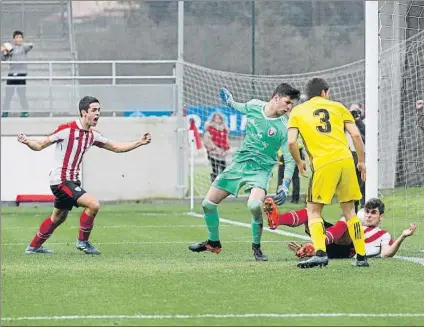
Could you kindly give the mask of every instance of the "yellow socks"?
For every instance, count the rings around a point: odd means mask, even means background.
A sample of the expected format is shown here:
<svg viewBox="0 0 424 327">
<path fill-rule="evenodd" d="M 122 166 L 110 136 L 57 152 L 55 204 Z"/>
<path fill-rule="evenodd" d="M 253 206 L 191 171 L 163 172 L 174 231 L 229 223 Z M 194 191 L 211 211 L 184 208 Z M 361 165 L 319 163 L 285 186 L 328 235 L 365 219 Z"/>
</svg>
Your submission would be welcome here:
<svg viewBox="0 0 424 327">
<path fill-rule="evenodd" d="M 323 219 L 321 217 L 319 218 L 314 218 L 309 220 L 308 223 L 309 229 L 311 236 L 312 242 L 316 251 L 322 250 L 320 251 L 326 252 L 326 247 L 325 242 L 326 236 Z"/>
<path fill-rule="evenodd" d="M 357 216 L 355 216 L 350 219 L 347 222 L 348 231 L 353 243 L 356 253 L 361 256 L 365 256 L 365 243 L 363 226 L 362 226 L 361 222 Z"/>
</svg>

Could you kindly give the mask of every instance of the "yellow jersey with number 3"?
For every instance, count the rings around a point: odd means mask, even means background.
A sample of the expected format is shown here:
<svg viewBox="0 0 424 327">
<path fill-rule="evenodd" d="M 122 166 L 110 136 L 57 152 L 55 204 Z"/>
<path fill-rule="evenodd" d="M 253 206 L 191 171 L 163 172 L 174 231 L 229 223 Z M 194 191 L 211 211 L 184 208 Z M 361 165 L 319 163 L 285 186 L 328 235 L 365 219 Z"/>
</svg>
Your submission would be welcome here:
<svg viewBox="0 0 424 327">
<path fill-rule="evenodd" d="M 323 166 L 336 161 L 344 159 L 353 158 L 349 146 L 345 133 L 344 125 L 346 122 L 355 123 L 352 115 L 341 103 L 329 100 L 322 97 L 315 97 L 295 107 L 290 114 L 288 128 L 297 128 L 303 140 L 305 149 L 309 157 L 312 171 L 315 171 Z"/>
</svg>

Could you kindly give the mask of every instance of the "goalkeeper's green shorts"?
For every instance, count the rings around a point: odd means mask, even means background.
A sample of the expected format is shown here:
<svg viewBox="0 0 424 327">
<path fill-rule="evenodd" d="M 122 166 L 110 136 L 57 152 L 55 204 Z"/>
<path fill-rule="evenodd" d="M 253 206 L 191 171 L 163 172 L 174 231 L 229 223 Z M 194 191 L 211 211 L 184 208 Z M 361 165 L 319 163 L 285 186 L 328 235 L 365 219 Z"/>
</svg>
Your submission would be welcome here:
<svg viewBox="0 0 424 327">
<path fill-rule="evenodd" d="M 260 188 L 267 191 L 272 175 L 272 169 L 267 170 L 260 166 L 255 161 L 248 161 L 244 162 L 234 162 L 229 166 L 220 174 L 217 177 L 213 183 L 213 186 L 226 191 L 235 196 L 237 196 L 242 186 L 247 185 L 245 193 L 250 193 L 252 188 Z"/>
</svg>

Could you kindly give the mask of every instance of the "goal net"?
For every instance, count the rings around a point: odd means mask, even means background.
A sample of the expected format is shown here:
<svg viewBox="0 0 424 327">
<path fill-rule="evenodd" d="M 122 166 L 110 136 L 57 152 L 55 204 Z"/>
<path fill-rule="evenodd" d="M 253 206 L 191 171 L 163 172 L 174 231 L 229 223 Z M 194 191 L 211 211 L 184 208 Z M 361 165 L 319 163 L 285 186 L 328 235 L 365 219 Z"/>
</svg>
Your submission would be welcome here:
<svg viewBox="0 0 424 327">
<path fill-rule="evenodd" d="M 200 134 L 203 136 L 205 131 L 205 124 L 207 128 L 215 112 L 220 113 L 228 130 L 229 140 L 229 149 L 226 153 L 225 158 L 227 165 L 231 163 L 231 158 L 233 154 L 240 146 L 243 140 L 246 123 L 246 118 L 238 112 L 223 105 L 219 98 L 218 92 L 221 87 L 226 87 L 232 92 L 235 100 L 239 102 L 246 102 L 253 98 L 269 100 L 276 86 L 283 82 L 287 82 L 299 89 L 303 88 L 308 79 L 315 76 L 323 76 L 332 86 L 331 93 L 333 98 L 337 99 L 348 106 L 353 103 L 363 103 L 364 95 L 364 62 L 360 61 L 339 68 L 308 74 L 273 76 L 255 76 L 218 71 L 188 63 L 184 64 L 184 103 L 187 116 L 195 121 Z M 195 152 L 195 163 L 194 190 L 195 196 L 205 196 L 213 177 L 212 164 L 207 153 L 208 141 L 201 148 Z M 270 186 L 269 192 L 274 193 L 277 186 L 277 172 L 275 171 Z"/>
<path fill-rule="evenodd" d="M 397 237 L 412 221 L 417 223 L 417 236 L 408 239 L 403 246 L 404 250 L 418 255 L 424 247 L 422 234 L 424 219 L 424 125 L 421 129 L 417 121 L 420 109 L 424 114 L 424 108 L 418 109 L 416 105 L 417 101 L 424 98 L 424 1 L 385 1 L 379 3 L 379 96 L 378 163 L 379 186 L 380 196 L 386 204 L 387 211 L 383 225 Z M 366 125 L 372 128 L 372 122 L 366 121 Z"/>
<path fill-rule="evenodd" d="M 424 1 L 414 2 L 385 1 L 379 3 L 380 40 L 379 67 L 380 75 L 378 149 L 367 149 L 368 155 L 378 156 L 379 164 L 379 193 L 385 202 L 387 210 L 383 226 L 391 232 L 393 237 L 398 237 L 403 229 L 407 228 L 410 221 L 418 224 L 417 236 L 408 239 L 402 250 L 417 253 L 424 248 L 423 238 L 419 236 L 420 224 L 424 224 L 424 192 L 422 188 L 424 181 L 424 133 L 417 124 L 417 115 L 416 102 L 424 97 L 424 35 L 422 31 L 424 24 Z M 214 70 L 189 63 L 184 63 L 184 94 L 183 99 L 187 118 L 193 120 L 202 138 L 215 113 L 219 113 L 223 119 L 228 131 L 229 147 L 225 154 L 225 161 L 227 165 L 231 163 L 231 157 L 243 141 L 246 122 L 245 116 L 225 106 L 220 102 L 218 92 L 221 87 L 226 87 L 232 92 L 236 101 L 245 102 L 253 98 L 268 100 L 277 85 L 285 81 L 302 90 L 307 80 L 316 76 L 325 78 L 331 86 L 331 98 L 341 102 L 348 107 L 355 104 L 363 105 L 365 101 L 365 61 L 361 60 L 347 65 L 327 70 L 295 75 L 254 76 Z M 208 156 L 206 148 L 211 141 L 206 140 L 206 144 L 202 144 L 201 148 L 194 151 L 194 197 L 204 197 L 215 175 L 212 167 L 216 154 Z M 277 187 L 277 167 L 276 165 L 268 193 L 274 193 Z M 307 182 L 301 180 L 301 194 L 306 192 Z M 373 122 L 364 120 L 368 129 L 373 128 Z M 365 118 L 367 108 L 364 105 Z"/>
</svg>

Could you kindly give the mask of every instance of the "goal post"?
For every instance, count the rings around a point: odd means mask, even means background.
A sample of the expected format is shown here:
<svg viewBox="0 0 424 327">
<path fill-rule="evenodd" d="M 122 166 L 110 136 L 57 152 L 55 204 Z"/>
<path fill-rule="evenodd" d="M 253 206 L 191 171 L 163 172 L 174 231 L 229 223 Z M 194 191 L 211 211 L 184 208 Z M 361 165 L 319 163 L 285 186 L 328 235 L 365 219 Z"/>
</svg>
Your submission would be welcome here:
<svg viewBox="0 0 424 327">
<path fill-rule="evenodd" d="M 365 140 L 367 153 L 366 157 L 367 177 L 365 187 L 366 200 L 373 198 L 378 197 L 378 183 L 379 177 L 378 160 L 378 156 L 373 154 L 378 153 L 378 139 L 379 121 L 378 117 L 379 107 L 379 5 L 378 1 L 366 1 L 365 6 L 365 94 L 366 120 L 367 122 Z"/>
</svg>

